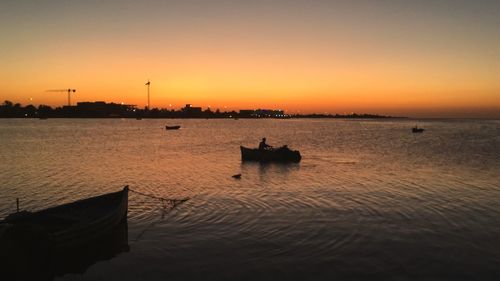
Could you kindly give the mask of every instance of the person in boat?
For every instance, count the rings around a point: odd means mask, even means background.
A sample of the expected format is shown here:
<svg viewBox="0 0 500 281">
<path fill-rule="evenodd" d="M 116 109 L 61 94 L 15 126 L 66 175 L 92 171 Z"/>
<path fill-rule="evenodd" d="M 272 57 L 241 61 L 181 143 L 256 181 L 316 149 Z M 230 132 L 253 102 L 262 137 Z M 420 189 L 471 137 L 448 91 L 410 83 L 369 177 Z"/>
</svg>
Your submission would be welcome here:
<svg viewBox="0 0 500 281">
<path fill-rule="evenodd" d="M 259 144 L 259 150 L 265 150 L 270 149 L 273 147 L 267 144 L 266 143 L 266 138 L 262 138 L 262 140 Z"/>
</svg>

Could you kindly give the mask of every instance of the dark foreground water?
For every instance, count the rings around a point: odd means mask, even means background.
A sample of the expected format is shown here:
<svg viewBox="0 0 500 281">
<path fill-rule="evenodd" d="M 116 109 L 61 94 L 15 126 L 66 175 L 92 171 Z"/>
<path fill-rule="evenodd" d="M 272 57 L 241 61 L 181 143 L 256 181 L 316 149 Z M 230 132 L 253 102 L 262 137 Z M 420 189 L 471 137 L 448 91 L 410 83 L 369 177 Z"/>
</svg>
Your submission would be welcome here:
<svg viewBox="0 0 500 281">
<path fill-rule="evenodd" d="M 15 210 L 15 198 L 21 198 L 21 209 L 36 210 L 119 189 L 128 184 L 132 189 L 164 197 L 193 197 L 170 213 L 163 212 L 160 202 L 131 193 L 128 223 L 128 242 L 130 249 L 109 260 L 95 263 L 83 274 L 69 274 L 56 278 L 62 280 L 392 280 L 500 280 L 500 121 L 418 121 L 427 130 L 422 134 L 411 134 L 410 129 L 417 121 L 413 120 L 148 120 L 102 120 L 84 119 L 14 120 L 2 119 L 0 125 L 0 218 Z M 240 163 L 239 145 L 256 146 L 261 136 L 266 136 L 271 144 L 286 144 L 301 151 L 304 161 L 293 165 L 265 165 Z M 182 124 L 180 131 L 164 131 L 164 125 Z M 230 175 L 242 173 L 242 180 L 235 180 Z"/>
</svg>

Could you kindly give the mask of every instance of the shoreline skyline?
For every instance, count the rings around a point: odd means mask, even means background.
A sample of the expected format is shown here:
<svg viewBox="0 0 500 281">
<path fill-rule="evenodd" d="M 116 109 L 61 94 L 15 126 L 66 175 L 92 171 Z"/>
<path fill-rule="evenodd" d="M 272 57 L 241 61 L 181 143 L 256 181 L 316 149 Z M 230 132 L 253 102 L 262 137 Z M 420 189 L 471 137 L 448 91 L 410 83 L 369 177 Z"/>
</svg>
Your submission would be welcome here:
<svg viewBox="0 0 500 281">
<path fill-rule="evenodd" d="M 466 106 L 446 107 L 431 105 L 424 107 L 413 107 L 409 105 L 405 105 L 398 107 L 382 106 L 375 108 L 365 105 L 361 102 L 350 107 L 342 106 L 327 105 L 318 109 L 312 109 L 298 105 L 291 105 L 285 101 L 282 103 L 269 104 L 257 102 L 253 103 L 249 101 L 242 103 L 220 102 L 203 102 L 199 103 L 195 101 L 191 103 L 205 108 L 218 109 L 225 111 L 237 111 L 251 108 L 272 109 L 283 110 L 292 114 L 338 114 L 345 115 L 357 113 L 391 116 L 403 116 L 411 118 L 427 118 L 476 119 L 500 119 L 500 107 L 493 104 L 478 106 Z M 15 101 L 11 99 L 2 97 L 0 101 L 9 101 L 26 105 L 30 104 L 35 106 L 46 105 L 54 108 L 67 106 L 67 101 L 66 93 L 56 95 L 58 101 L 54 102 L 42 102 L 47 99 L 42 96 L 35 95 Z M 153 89 L 151 92 L 151 108 L 174 110 L 178 110 L 185 106 L 186 102 L 182 101 L 180 97 L 176 97 L 174 102 L 156 101 L 155 93 Z M 147 107 L 147 98 L 145 91 L 144 98 L 134 99 L 124 98 L 115 100 L 109 99 L 95 99 L 94 101 L 103 101 L 108 103 L 125 104 L 135 105 L 139 108 Z M 78 98 L 79 92 L 70 94 L 73 105 L 79 102 L 90 102 L 89 99 Z"/>
<path fill-rule="evenodd" d="M 24 105 L 6 100 L 0 106 L 0 118 L 38 118 L 42 119 L 51 118 L 145 118 L 181 118 L 212 119 L 274 119 L 327 118 L 374 119 L 394 118 L 406 119 L 407 117 L 381 115 L 366 113 L 352 113 L 348 114 L 332 113 L 288 113 L 284 110 L 280 109 L 262 109 L 264 108 L 252 109 L 224 110 L 208 107 L 204 108 L 187 104 L 183 107 L 178 109 L 170 108 L 140 108 L 135 105 L 120 103 L 107 103 L 103 101 L 85 102 L 77 102 L 76 105 L 69 105 L 53 108 L 47 105 L 40 105 L 37 107 L 32 104 Z"/>
<path fill-rule="evenodd" d="M 331 116 L 340 115 L 344 116 L 355 115 L 368 115 L 395 118 L 436 119 L 487 119 L 496 120 L 500 119 L 500 110 L 495 107 L 477 108 L 473 109 L 469 108 L 457 108 L 462 110 L 458 114 L 456 109 L 428 108 L 421 111 L 414 111 L 411 115 L 412 110 L 406 111 L 402 109 L 397 110 L 391 109 L 387 110 L 373 111 L 368 110 L 364 111 L 353 111 L 349 112 L 343 111 L 336 111 L 332 109 L 328 111 L 300 110 L 289 110 L 284 106 L 268 107 L 248 106 L 244 107 L 230 106 L 217 106 L 194 104 L 205 109 L 209 109 L 214 111 L 219 110 L 222 112 L 238 112 L 242 110 L 254 109 L 283 110 L 289 115 L 299 116 L 312 115 L 318 115 Z M 0 106 L 4 106 L 5 102 L 9 102 L 13 105 L 18 104 L 25 107 L 31 105 L 37 108 L 41 106 L 47 106 L 53 109 L 63 108 L 68 106 L 63 104 L 56 104 L 56 105 L 34 102 L 34 99 L 29 99 L 29 102 L 24 103 L 17 101 L 12 101 L 5 99 Z M 142 111 L 147 107 L 121 101 L 121 102 L 104 100 L 94 101 L 82 101 L 75 99 L 73 106 L 78 103 L 88 103 L 103 102 L 111 104 L 124 105 L 132 105 Z M 176 111 L 181 110 L 185 107 L 186 103 L 182 104 L 169 104 L 166 106 L 156 106 L 153 102 L 151 110 L 170 111 Z M 472 114 L 467 111 L 477 112 L 481 109 L 481 114 Z"/>
<path fill-rule="evenodd" d="M 392 115 L 369 112 L 289 112 L 282 108 L 256 108 L 252 109 L 246 108 L 230 108 L 206 107 L 189 104 L 185 104 L 184 107 L 154 107 L 150 109 L 146 107 L 141 108 L 136 105 L 128 104 L 122 102 L 88 101 L 81 102 L 77 101 L 76 104 L 69 107 L 66 105 L 53 107 L 49 105 L 41 104 L 23 104 L 6 100 L 0 106 L 0 118 L 39 118 L 36 112 L 43 110 L 52 112 L 54 118 L 136 118 L 138 114 L 126 114 L 122 116 L 112 115 L 117 108 L 123 107 L 124 109 L 129 108 L 129 110 L 141 114 L 140 118 L 183 118 L 216 119 L 220 118 L 227 119 L 241 118 L 248 119 L 284 119 L 321 118 L 332 119 L 336 118 L 357 119 L 419 119 L 437 120 L 441 119 L 458 120 L 500 120 L 500 117 L 495 115 L 480 117 L 421 116 L 399 115 Z M 90 107 L 98 105 L 98 110 L 102 110 L 101 106 L 111 106 L 111 112 L 107 112 L 105 117 L 102 112 L 96 116 L 78 116 L 77 112 L 79 107 Z M 270 112 L 284 114 L 284 116 L 241 116 L 241 114 L 248 115 L 248 111 L 260 112 Z M 188 106 L 198 111 L 202 115 L 196 116 L 184 116 L 177 114 L 184 112 Z M 7 116 L 6 109 L 10 108 L 19 110 L 15 117 Z"/>
</svg>

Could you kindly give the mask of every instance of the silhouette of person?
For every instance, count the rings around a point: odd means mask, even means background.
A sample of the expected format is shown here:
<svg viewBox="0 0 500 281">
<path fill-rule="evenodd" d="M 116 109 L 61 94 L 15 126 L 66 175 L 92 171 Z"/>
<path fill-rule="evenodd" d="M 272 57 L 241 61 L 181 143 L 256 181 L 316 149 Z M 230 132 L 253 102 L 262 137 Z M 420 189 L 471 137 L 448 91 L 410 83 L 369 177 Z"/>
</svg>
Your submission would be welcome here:
<svg viewBox="0 0 500 281">
<path fill-rule="evenodd" d="M 259 144 L 259 150 L 263 150 L 273 147 L 267 144 L 266 143 L 266 138 L 262 138 L 262 140 Z"/>
</svg>

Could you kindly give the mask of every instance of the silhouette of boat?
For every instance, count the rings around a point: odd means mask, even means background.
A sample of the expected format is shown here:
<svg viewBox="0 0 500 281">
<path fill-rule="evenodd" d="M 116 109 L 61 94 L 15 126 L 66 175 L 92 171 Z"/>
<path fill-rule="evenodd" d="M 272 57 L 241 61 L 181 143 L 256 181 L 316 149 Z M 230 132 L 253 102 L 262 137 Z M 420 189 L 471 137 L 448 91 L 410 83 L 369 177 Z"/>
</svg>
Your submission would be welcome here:
<svg viewBox="0 0 500 281">
<path fill-rule="evenodd" d="M 142 117 L 136 117 L 136 120 L 142 120 Z"/>
<path fill-rule="evenodd" d="M 177 126 L 165 126 L 166 130 L 176 130 L 180 129 L 181 126 L 179 125 L 175 125 Z"/>
<path fill-rule="evenodd" d="M 240 146 L 242 161 L 248 161 L 271 162 L 292 162 L 297 163 L 301 161 L 301 156 L 299 151 L 290 150 L 286 145 L 282 147 L 274 149 L 267 149 L 263 150 L 248 148 Z"/>
<path fill-rule="evenodd" d="M 13 231 L 18 233 L 24 232 L 28 235 L 36 235 L 45 237 L 53 250 L 62 250 L 85 243 L 86 241 L 94 239 L 106 234 L 126 218 L 128 207 L 128 186 L 126 186 L 120 191 L 77 201 L 47 209 L 35 212 L 24 211 L 11 214 L 0 223 L 3 227 L 2 233 Z M 0 239 L 5 238 L 0 235 Z"/>
<path fill-rule="evenodd" d="M 127 227 L 126 221 L 128 206 L 128 185 L 120 191 L 86 199 L 35 212 L 24 211 L 12 214 L 0 222 L 0 264 L 6 265 L 5 276 L 14 276 L 8 280 L 51 280 L 55 276 L 73 272 L 82 273 L 91 265 L 99 260 L 108 259 L 123 251 L 128 251 Z"/>
<path fill-rule="evenodd" d="M 412 132 L 415 133 L 423 133 L 425 129 L 421 128 L 419 128 L 416 126 L 412 128 Z"/>
</svg>

